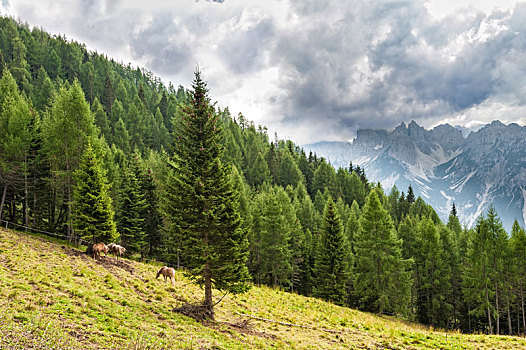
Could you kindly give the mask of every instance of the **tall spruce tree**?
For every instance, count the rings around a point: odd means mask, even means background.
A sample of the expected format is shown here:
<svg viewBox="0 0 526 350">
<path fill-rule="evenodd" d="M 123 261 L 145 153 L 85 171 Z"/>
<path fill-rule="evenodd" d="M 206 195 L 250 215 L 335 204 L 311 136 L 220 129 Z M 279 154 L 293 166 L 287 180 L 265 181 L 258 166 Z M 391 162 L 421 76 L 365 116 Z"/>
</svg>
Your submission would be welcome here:
<svg viewBox="0 0 526 350">
<path fill-rule="evenodd" d="M 361 307 L 366 310 L 382 313 L 406 314 L 410 296 L 410 287 L 411 281 L 409 269 L 412 261 L 403 259 L 401 249 L 402 242 L 398 238 L 390 216 L 386 209 L 381 204 L 378 192 L 382 190 L 376 187 L 369 195 L 363 208 L 360 220 L 360 230 L 355 239 L 356 263 L 354 278 L 354 288 Z"/>
<path fill-rule="evenodd" d="M 75 173 L 76 181 L 73 194 L 73 221 L 76 232 L 83 239 L 93 243 L 100 242 L 113 242 L 118 236 L 115 225 L 111 198 L 109 195 L 109 190 L 102 164 L 89 143 L 80 161 L 79 168 Z"/>
<path fill-rule="evenodd" d="M 346 286 L 349 281 L 349 257 L 351 253 L 344 234 L 343 225 L 332 198 L 329 198 L 325 207 L 322 227 L 320 239 L 316 248 L 314 272 L 315 278 L 314 296 L 343 305 L 347 295 Z"/>
<path fill-rule="evenodd" d="M 157 252 L 160 248 L 162 243 L 162 238 L 160 229 L 162 223 L 159 206 L 157 192 L 157 186 L 153 177 L 152 171 L 149 167 L 143 179 L 145 206 L 143 210 L 143 216 L 144 218 L 143 227 L 147 237 L 148 245 L 148 254 L 155 257 Z"/>
<path fill-rule="evenodd" d="M 223 151 L 221 144 L 222 133 L 220 121 L 210 101 L 206 84 L 201 78 L 201 74 L 197 69 L 188 103 L 181 105 L 181 117 L 177 127 L 173 158 L 170 164 L 172 171 L 169 176 L 166 186 L 167 191 L 164 204 L 164 211 L 171 223 L 170 231 L 172 235 L 177 235 L 185 258 L 184 263 L 189 269 L 187 274 L 195 281 L 204 286 L 205 295 L 204 304 L 210 318 L 214 318 L 212 288 L 237 293 L 247 291 L 249 276 L 246 264 L 248 243 L 246 231 L 242 229 L 239 208 L 239 196 L 229 175 L 230 168 L 220 162 Z"/>
<path fill-rule="evenodd" d="M 408 193 L 406 199 L 409 205 L 410 205 L 415 202 L 415 197 L 412 186 L 410 184 L 408 188 Z"/>
<path fill-rule="evenodd" d="M 137 252 L 143 255 L 147 243 L 146 234 L 143 227 L 144 217 L 141 215 L 146 203 L 137 177 L 132 165 L 128 165 L 124 170 L 121 187 L 119 213 L 118 218 L 118 229 L 120 233 L 122 244 L 133 252 Z"/>
</svg>

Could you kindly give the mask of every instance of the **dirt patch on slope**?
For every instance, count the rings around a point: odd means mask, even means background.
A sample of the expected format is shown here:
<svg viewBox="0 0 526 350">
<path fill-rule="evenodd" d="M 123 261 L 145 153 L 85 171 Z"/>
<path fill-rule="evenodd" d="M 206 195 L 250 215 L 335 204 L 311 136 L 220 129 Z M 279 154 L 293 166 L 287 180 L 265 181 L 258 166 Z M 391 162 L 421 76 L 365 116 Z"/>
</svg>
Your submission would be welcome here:
<svg viewBox="0 0 526 350">
<path fill-rule="evenodd" d="M 116 268 L 120 268 L 128 272 L 129 274 L 134 275 L 135 271 L 132 262 L 125 260 L 121 259 L 117 260 L 110 256 L 104 256 L 99 259 L 93 259 L 93 257 L 79 250 L 62 246 L 65 251 L 67 255 L 79 257 L 83 259 L 92 261 L 102 266 L 106 269 L 111 272 Z"/>
</svg>

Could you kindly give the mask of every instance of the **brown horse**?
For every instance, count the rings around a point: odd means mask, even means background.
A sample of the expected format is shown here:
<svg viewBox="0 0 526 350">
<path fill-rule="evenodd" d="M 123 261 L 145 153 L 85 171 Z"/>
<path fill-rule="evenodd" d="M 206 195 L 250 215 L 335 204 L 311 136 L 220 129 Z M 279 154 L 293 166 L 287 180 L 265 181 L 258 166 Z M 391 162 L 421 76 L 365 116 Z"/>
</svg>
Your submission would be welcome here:
<svg viewBox="0 0 526 350">
<path fill-rule="evenodd" d="M 108 247 L 103 243 L 97 243 L 93 245 L 92 249 L 93 253 L 93 257 L 94 259 L 101 258 L 101 253 L 104 252 L 105 256 L 106 257 L 107 257 L 108 251 Z"/>
<path fill-rule="evenodd" d="M 175 270 L 166 266 L 163 266 L 158 272 L 156 276 L 156 279 L 162 274 L 164 278 L 165 283 L 168 277 L 171 281 L 171 284 L 174 285 L 175 283 Z"/>
<path fill-rule="evenodd" d="M 127 250 L 123 247 L 119 245 L 114 243 L 110 243 L 108 246 L 109 251 L 114 254 L 117 260 L 120 259 L 118 258 L 123 256 L 126 251 Z"/>
</svg>

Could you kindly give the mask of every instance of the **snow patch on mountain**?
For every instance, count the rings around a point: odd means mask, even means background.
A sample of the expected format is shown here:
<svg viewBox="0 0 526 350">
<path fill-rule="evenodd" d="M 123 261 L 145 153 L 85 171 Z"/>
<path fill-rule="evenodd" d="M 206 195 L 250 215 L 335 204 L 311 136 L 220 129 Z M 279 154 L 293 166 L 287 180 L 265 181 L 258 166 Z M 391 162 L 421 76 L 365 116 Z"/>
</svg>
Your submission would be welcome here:
<svg viewBox="0 0 526 350">
<path fill-rule="evenodd" d="M 399 179 L 400 178 L 400 174 L 396 173 L 392 173 L 390 176 L 381 181 L 381 184 L 382 188 L 387 189 L 389 189 L 393 187 Z"/>
<path fill-rule="evenodd" d="M 478 217 L 482 214 L 486 204 L 487 204 L 489 192 L 492 187 L 492 185 L 490 184 L 486 184 L 485 190 L 482 194 L 478 193 L 477 192 L 476 197 L 479 201 L 476 212 L 468 216 L 468 227 L 472 227 Z"/>
<path fill-rule="evenodd" d="M 454 190 L 455 190 L 456 193 L 461 193 L 465 185 L 471 178 L 477 172 L 473 171 L 469 174 L 463 179 L 461 181 L 454 185 L 449 187 L 449 189 Z"/>
</svg>

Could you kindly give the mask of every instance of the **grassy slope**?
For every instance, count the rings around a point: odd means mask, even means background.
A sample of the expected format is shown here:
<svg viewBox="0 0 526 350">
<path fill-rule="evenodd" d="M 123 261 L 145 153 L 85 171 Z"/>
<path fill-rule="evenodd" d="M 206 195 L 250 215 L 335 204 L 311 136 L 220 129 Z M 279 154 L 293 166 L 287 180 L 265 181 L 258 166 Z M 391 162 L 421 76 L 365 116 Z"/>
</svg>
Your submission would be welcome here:
<svg viewBox="0 0 526 350">
<path fill-rule="evenodd" d="M 481 348 L 488 349 L 526 349 L 526 340 L 516 337 L 469 335 L 433 331 L 418 325 L 335 306 L 315 299 L 290 294 L 269 288 L 253 288 L 249 293 L 237 297 L 227 296 L 216 308 L 217 322 L 204 325 L 170 310 L 182 304 L 181 300 L 196 301 L 202 297 L 203 292 L 177 273 L 175 287 L 154 278 L 158 267 L 126 260 L 120 263 L 107 259 L 99 262 L 62 243 L 5 230 L 0 230 L 0 349 L 35 348 L 40 349 L 63 348 L 158 349 L 172 348 L 181 349 L 310 348 L 315 349 L 341 348 L 388 349 L 435 349 L 440 348 L 463 349 Z M 238 312 L 275 320 L 307 326 L 311 328 L 295 327 L 251 319 L 244 327 Z"/>
</svg>

